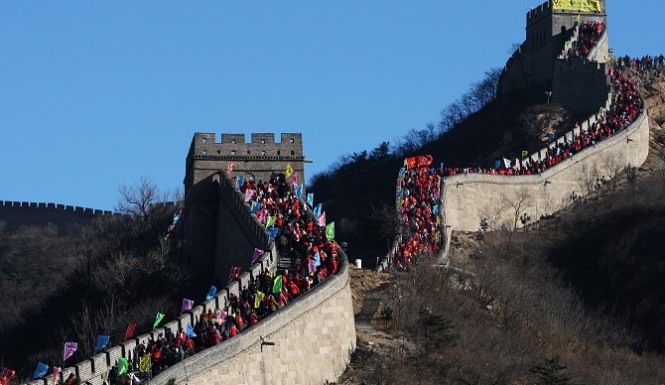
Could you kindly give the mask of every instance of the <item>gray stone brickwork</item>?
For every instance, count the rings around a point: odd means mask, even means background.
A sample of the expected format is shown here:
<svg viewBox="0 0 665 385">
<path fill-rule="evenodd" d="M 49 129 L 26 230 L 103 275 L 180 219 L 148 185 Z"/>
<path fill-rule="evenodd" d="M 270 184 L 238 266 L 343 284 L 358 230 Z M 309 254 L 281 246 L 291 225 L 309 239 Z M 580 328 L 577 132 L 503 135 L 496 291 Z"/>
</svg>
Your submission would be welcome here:
<svg viewBox="0 0 665 385">
<path fill-rule="evenodd" d="M 519 206 L 519 214 L 526 213 L 534 220 L 538 220 L 542 215 L 549 215 L 574 203 L 573 196 L 583 196 L 593 190 L 598 179 L 610 179 L 627 166 L 638 167 L 646 160 L 649 148 L 649 130 L 647 113 L 645 109 L 632 125 L 618 134 L 580 152 L 538 175 L 526 176 L 503 176 L 484 174 L 474 174 L 458 175 L 445 178 L 442 192 L 443 216 L 449 239 L 452 230 L 465 231 L 479 231 L 481 218 L 487 218 L 491 227 L 498 228 L 505 224 L 509 228 L 516 224 L 521 226 L 514 213 Z M 560 141 L 571 137 L 573 131 L 564 136 Z"/>
</svg>

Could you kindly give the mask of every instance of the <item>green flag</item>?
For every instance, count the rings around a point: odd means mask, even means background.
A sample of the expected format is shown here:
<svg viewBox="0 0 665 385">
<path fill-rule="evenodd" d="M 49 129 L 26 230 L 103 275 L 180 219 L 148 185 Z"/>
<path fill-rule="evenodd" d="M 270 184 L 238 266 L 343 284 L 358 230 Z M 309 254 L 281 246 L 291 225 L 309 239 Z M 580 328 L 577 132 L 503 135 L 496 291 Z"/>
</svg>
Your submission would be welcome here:
<svg viewBox="0 0 665 385">
<path fill-rule="evenodd" d="M 282 275 L 279 275 L 275 277 L 273 287 L 273 293 L 280 293 L 282 290 Z"/>
<path fill-rule="evenodd" d="M 275 217 L 273 216 L 268 216 L 266 224 L 266 228 L 268 228 L 274 225 L 275 219 Z"/>
<path fill-rule="evenodd" d="M 162 313 L 158 312 L 156 316 L 155 323 L 154 321 L 153 328 L 157 328 L 157 327 L 164 317 L 165 315 Z"/>
<path fill-rule="evenodd" d="M 126 374 L 128 371 L 128 361 L 126 358 L 122 357 L 118 359 L 118 376 L 120 376 Z"/>
<path fill-rule="evenodd" d="M 327 239 L 334 239 L 335 237 L 335 230 L 334 221 L 325 226 L 325 234 Z"/>
</svg>

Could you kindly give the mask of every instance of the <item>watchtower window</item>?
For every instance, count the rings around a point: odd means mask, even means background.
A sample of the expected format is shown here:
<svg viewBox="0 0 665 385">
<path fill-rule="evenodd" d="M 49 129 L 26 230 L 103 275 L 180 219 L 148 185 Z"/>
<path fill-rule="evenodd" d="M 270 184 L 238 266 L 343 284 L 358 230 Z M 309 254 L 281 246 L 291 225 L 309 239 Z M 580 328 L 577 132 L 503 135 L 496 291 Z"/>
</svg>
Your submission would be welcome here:
<svg viewBox="0 0 665 385">
<path fill-rule="evenodd" d="M 234 139 L 232 139 L 231 142 L 232 144 L 236 144 L 236 140 Z"/>
<path fill-rule="evenodd" d="M 294 143 L 294 139 L 292 137 L 289 141 L 289 143 L 293 144 Z"/>
<path fill-rule="evenodd" d="M 265 144 L 265 139 L 261 139 L 260 142 L 261 144 Z"/>
<path fill-rule="evenodd" d="M 237 154 L 236 150 L 231 150 L 231 155 L 234 156 Z"/>
<path fill-rule="evenodd" d="M 202 140 L 202 143 L 205 143 L 203 144 L 207 143 L 207 138 L 202 138 L 201 142 Z"/>
<path fill-rule="evenodd" d="M 203 149 L 202 153 L 204 154 L 202 155 L 207 155 L 207 150 L 205 149 Z"/>
<path fill-rule="evenodd" d="M 250 150 L 249 149 L 246 151 L 247 155 L 250 155 Z"/>
<path fill-rule="evenodd" d="M 561 33 L 564 34 L 566 33 L 566 28 L 567 27 L 563 26 L 561 28 Z"/>
<path fill-rule="evenodd" d="M 266 155 L 266 151 L 264 149 L 262 152 L 261 150 L 261 155 L 264 156 Z"/>
<path fill-rule="evenodd" d="M 281 154 L 281 150 L 277 150 L 277 156 L 280 156 Z"/>
<path fill-rule="evenodd" d="M 295 155 L 295 151 L 291 151 L 291 155 L 294 156 Z"/>
</svg>

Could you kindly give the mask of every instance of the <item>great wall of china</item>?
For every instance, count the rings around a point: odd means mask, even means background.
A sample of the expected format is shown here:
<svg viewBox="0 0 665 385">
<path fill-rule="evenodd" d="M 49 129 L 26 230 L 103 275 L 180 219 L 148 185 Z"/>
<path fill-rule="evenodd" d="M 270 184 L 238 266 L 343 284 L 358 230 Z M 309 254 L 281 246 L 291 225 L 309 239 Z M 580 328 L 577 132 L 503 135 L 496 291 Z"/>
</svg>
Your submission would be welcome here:
<svg viewBox="0 0 665 385">
<path fill-rule="evenodd" d="M 61 380 L 73 373 L 84 383 L 101 385 L 117 359 L 133 355 L 140 341 L 164 332 L 165 328 L 177 330 L 193 324 L 206 311 L 224 308 L 229 302 L 229 294 L 237 295 L 253 276 L 263 271 L 276 269 L 278 256 L 274 244 L 268 245 L 266 231 L 232 187 L 222 165 L 246 156 L 239 171 L 250 174 L 255 170 L 266 175 L 290 162 L 304 181 L 302 143 L 299 134 L 282 134 L 282 150 L 271 134 L 254 134 L 246 150 L 235 148 L 246 143 L 242 135 L 222 135 L 222 143 L 216 143 L 214 134 L 195 134 L 188 158 L 185 184 L 196 201 L 186 209 L 184 226 L 199 237 L 190 246 L 190 254 L 197 254 L 198 242 L 205 240 L 207 250 L 200 250 L 204 257 L 191 256 L 200 267 L 213 266 L 217 275 L 224 276 L 231 264 L 237 263 L 228 255 L 241 255 L 257 245 L 269 250 L 211 300 L 200 304 L 184 315 L 158 328 L 109 349 L 62 371 Z M 338 273 L 307 294 L 238 336 L 194 355 L 168 369 L 149 382 L 157 384 L 221 384 L 234 383 L 257 384 L 320 384 L 337 379 L 348 363 L 356 343 L 347 263 L 343 263 Z M 649 150 L 649 128 L 646 107 L 627 129 L 581 152 L 538 175 L 510 177 L 472 173 L 442 178 L 441 215 L 449 243 L 452 230 L 477 231 L 483 218 L 487 218 L 493 226 L 515 222 L 515 203 L 522 199 L 521 211 L 534 219 L 551 214 L 571 204 L 571 195 L 582 196 L 589 191 L 589 181 L 601 177 L 611 178 L 626 166 L 638 167 L 645 161 Z M 552 50 L 550 79 L 556 100 L 568 105 L 580 87 L 598 104 L 610 110 L 613 93 L 605 89 L 598 93 L 598 78 L 607 84 L 607 66 L 603 63 L 586 66 L 562 64 L 552 48 L 556 44 L 564 44 L 564 39 L 541 38 L 539 29 L 545 16 L 565 26 L 571 40 L 577 36 L 572 26 L 579 17 L 578 13 L 553 14 L 549 3 L 527 13 L 527 40 L 506 65 L 502 88 L 529 86 L 537 78 L 550 76 L 547 72 L 525 74 L 524 63 L 531 61 L 534 68 L 539 67 L 536 58 L 544 50 Z M 0 208 L 3 212 L 31 210 L 40 213 L 61 213 L 81 215 L 85 218 L 112 213 L 61 205 L 3 202 Z M 548 146 L 570 140 L 582 130 L 586 130 L 598 119 L 595 113 L 587 120 Z M 608 48 L 606 32 L 590 56 L 606 55 Z M 48 376 L 29 385 L 54 385 L 52 378 Z M 248 163 L 261 161 L 264 156 L 272 164 L 255 166 Z M 535 161 L 543 156 L 547 148 L 529 156 Z M 591 14 L 590 20 L 605 20 L 605 15 Z M 555 36 L 556 32 L 550 27 L 544 35 Z M 225 259 L 217 265 L 204 261 Z M 214 221 L 216 227 L 200 230 Z M 593 73 L 589 82 L 584 74 Z"/>
</svg>

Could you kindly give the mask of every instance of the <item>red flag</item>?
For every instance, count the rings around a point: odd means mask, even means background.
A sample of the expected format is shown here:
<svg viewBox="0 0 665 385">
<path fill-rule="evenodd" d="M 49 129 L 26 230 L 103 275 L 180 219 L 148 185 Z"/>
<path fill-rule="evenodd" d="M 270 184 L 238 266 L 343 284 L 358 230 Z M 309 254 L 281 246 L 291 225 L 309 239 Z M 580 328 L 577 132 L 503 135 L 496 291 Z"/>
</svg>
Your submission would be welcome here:
<svg viewBox="0 0 665 385">
<path fill-rule="evenodd" d="M 433 159 L 432 155 L 426 154 L 428 155 L 418 156 L 417 159 L 417 165 L 420 167 L 424 167 L 428 166 L 432 163 Z"/>
<path fill-rule="evenodd" d="M 241 267 L 239 266 L 232 266 L 231 271 L 229 277 L 229 281 L 231 281 L 235 279 L 240 275 L 241 271 Z"/>
<path fill-rule="evenodd" d="M 128 326 L 125 336 L 124 341 L 126 341 L 130 339 L 133 335 L 137 325 L 136 323 L 130 323 Z"/>
<path fill-rule="evenodd" d="M 417 160 L 416 157 L 408 157 L 410 158 L 406 158 L 404 162 L 404 166 L 408 169 L 412 169 L 412 168 L 416 167 Z"/>
<path fill-rule="evenodd" d="M 58 382 L 58 375 L 59 375 L 61 371 L 61 367 L 53 366 L 53 384 L 57 384 Z"/>
</svg>

